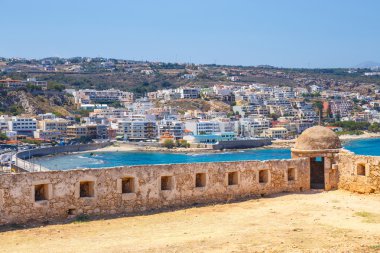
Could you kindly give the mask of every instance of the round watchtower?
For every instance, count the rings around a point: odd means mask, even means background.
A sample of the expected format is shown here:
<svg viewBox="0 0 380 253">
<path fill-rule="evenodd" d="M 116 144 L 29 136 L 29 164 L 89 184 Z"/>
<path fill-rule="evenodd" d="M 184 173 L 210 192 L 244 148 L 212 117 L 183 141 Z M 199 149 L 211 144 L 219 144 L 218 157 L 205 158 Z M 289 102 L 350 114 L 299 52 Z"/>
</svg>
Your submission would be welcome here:
<svg viewBox="0 0 380 253">
<path fill-rule="evenodd" d="M 292 157 L 293 159 L 305 157 L 309 158 L 310 162 L 310 187 L 315 188 L 328 190 L 336 188 L 338 180 L 337 176 L 337 166 L 335 165 L 340 149 L 342 148 L 340 140 L 335 132 L 328 128 L 320 126 L 316 126 L 307 129 L 298 137 L 293 148 L 291 149 Z"/>
</svg>

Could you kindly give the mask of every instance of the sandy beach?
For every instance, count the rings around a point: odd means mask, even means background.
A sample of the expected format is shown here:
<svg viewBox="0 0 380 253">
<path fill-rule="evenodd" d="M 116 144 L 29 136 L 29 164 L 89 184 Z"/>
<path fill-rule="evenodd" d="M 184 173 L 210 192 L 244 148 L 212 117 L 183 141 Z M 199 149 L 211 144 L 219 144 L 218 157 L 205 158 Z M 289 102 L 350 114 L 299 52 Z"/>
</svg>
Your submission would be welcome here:
<svg viewBox="0 0 380 253">
<path fill-rule="evenodd" d="M 99 149 L 95 150 L 101 152 L 121 152 L 134 151 L 147 152 L 151 152 L 180 153 L 201 152 L 220 152 L 217 150 L 215 150 L 207 148 L 178 148 L 178 147 L 170 149 L 163 147 L 146 146 L 142 146 L 137 144 L 119 142 L 115 142 L 113 145 Z"/>
<path fill-rule="evenodd" d="M 364 132 L 363 134 L 359 135 L 340 135 L 339 138 L 342 142 L 344 142 L 352 140 L 361 139 L 380 138 L 380 133 L 378 133 Z M 292 139 L 288 140 L 273 140 L 271 145 L 270 146 L 266 146 L 266 148 L 290 148 L 295 144 L 295 140 L 297 139 Z"/>
<path fill-rule="evenodd" d="M 202 152 L 213 153 L 217 153 L 221 151 L 208 148 L 178 148 L 168 149 L 164 147 L 146 146 L 141 145 L 132 143 L 116 142 L 112 145 L 95 151 L 99 152 L 124 152 L 128 151 L 151 152 L 179 153 L 198 153 Z M 264 148 L 271 149 L 276 149 L 291 148 L 295 143 L 295 139 L 291 139 L 289 140 L 273 140 L 271 145 L 253 149 L 260 149 Z M 376 138 L 380 138 L 380 133 L 374 133 L 366 132 L 361 135 L 343 135 L 339 136 L 340 140 L 344 142 L 351 140 L 361 139 Z"/>
<path fill-rule="evenodd" d="M 358 135 L 341 135 L 339 136 L 340 140 L 344 141 L 357 139 L 361 139 L 376 138 L 380 138 L 380 133 L 363 132 L 365 133 L 364 134 Z"/>
</svg>

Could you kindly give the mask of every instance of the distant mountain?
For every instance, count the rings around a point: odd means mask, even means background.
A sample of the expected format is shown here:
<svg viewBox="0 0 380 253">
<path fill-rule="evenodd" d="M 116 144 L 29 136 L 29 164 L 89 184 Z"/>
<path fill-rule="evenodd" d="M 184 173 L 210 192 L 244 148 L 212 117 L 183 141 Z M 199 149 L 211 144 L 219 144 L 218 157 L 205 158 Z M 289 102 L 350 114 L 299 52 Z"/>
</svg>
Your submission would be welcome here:
<svg viewBox="0 0 380 253">
<path fill-rule="evenodd" d="M 380 67 L 380 63 L 378 62 L 371 61 L 367 61 L 365 62 L 364 62 L 355 66 L 355 68 L 369 68 Z"/>
</svg>

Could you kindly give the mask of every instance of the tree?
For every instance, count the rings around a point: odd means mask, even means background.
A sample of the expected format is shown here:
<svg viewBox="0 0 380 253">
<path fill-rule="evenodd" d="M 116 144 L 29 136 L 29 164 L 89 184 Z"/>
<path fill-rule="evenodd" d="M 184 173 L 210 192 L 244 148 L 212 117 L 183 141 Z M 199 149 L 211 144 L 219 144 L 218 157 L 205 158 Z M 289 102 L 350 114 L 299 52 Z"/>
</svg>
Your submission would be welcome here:
<svg viewBox="0 0 380 253">
<path fill-rule="evenodd" d="M 169 81 L 165 81 L 160 85 L 164 88 L 168 88 L 173 86 L 172 83 L 168 82 Z"/>
<path fill-rule="evenodd" d="M 178 147 L 189 148 L 190 146 L 190 144 L 185 140 L 177 140 L 176 142 L 176 146 Z"/>
<path fill-rule="evenodd" d="M 83 136 L 79 138 L 78 141 L 79 142 L 85 144 L 92 142 L 93 138 L 89 136 Z"/>
<path fill-rule="evenodd" d="M 170 139 L 168 139 L 164 141 L 162 145 L 162 146 L 167 148 L 168 149 L 172 149 L 175 145 L 174 141 Z"/>
<path fill-rule="evenodd" d="M 278 115 L 274 113 L 270 114 L 269 117 L 270 117 L 274 120 L 276 121 L 278 119 Z"/>
<path fill-rule="evenodd" d="M 3 141 L 8 140 L 8 138 L 4 133 L 0 133 L 0 140 Z"/>
<path fill-rule="evenodd" d="M 370 125 L 371 124 L 367 122 L 363 122 L 347 121 L 339 121 L 334 123 L 335 126 L 342 127 L 344 131 L 348 131 L 365 130 L 369 130 Z"/>
<path fill-rule="evenodd" d="M 313 103 L 313 106 L 318 113 L 319 115 L 320 120 L 321 120 L 323 115 L 322 116 L 323 110 L 323 103 L 321 101 L 317 101 Z"/>
<path fill-rule="evenodd" d="M 368 130 L 371 132 L 380 132 L 380 124 L 376 122 L 374 123 L 373 124 L 369 126 Z"/>
<path fill-rule="evenodd" d="M 49 82 L 47 88 L 49 90 L 63 91 L 65 89 L 65 85 L 54 82 Z"/>
<path fill-rule="evenodd" d="M 27 83 L 26 88 L 31 91 L 41 90 L 43 89 L 39 86 L 37 86 L 32 84 L 28 84 Z"/>
<path fill-rule="evenodd" d="M 109 106 L 117 108 L 123 108 L 124 107 L 121 103 L 120 101 L 115 101 L 111 103 L 110 102 Z"/>
</svg>

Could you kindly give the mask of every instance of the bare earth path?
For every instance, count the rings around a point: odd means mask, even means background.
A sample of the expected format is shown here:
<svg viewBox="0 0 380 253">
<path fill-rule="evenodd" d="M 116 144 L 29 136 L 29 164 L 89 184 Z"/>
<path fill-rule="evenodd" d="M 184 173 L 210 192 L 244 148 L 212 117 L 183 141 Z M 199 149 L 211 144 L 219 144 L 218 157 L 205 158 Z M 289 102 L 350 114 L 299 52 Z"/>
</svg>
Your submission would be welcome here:
<svg viewBox="0 0 380 253">
<path fill-rule="evenodd" d="M 312 192 L 301 194 L 278 195 L 267 198 L 249 200 L 244 202 L 187 209 L 144 216 L 128 217 L 62 225 L 54 225 L 37 228 L 4 232 L 0 233 L 0 252 L 157 252 L 309 252 L 380 252 L 380 195 L 359 195 L 341 191 L 330 192 Z"/>
</svg>

